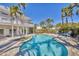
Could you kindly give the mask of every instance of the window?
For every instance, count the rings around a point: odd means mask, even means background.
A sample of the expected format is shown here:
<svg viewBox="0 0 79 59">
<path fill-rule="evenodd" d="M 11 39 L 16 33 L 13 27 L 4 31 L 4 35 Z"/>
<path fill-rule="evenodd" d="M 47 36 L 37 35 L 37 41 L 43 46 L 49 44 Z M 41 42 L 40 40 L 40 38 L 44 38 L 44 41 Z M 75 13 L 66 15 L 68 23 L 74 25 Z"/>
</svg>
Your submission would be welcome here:
<svg viewBox="0 0 79 59">
<path fill-rule="evenodd" d="M 4 30 L 2 29 L 0 29 L 0 34 L 3 34 L 4 32 Z"/>
</svg>

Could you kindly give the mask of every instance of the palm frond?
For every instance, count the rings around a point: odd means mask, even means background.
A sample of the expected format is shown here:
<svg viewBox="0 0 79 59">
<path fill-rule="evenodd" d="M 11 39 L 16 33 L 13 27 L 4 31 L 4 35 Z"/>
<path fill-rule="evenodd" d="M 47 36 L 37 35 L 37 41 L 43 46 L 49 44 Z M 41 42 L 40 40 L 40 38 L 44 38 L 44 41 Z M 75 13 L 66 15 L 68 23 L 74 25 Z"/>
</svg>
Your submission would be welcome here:
<svg viewBox="0 0 79 59">
<path fill-rule="evenodd" d="M 79 10 L 77 10 L 76 13 L 76 15 L 79 15 Z"/>
<path fill-rule="evenodd" d="M 23 15 L 23 13 L 19 11 L 17 11 L 18 14 Z"/>
<path fill-rule="evenodd" d="M 22 6 L 25 10 L 26 4 L 27 3 L 20 3 L 18 4 L 20 8 Z"/>
</svg>

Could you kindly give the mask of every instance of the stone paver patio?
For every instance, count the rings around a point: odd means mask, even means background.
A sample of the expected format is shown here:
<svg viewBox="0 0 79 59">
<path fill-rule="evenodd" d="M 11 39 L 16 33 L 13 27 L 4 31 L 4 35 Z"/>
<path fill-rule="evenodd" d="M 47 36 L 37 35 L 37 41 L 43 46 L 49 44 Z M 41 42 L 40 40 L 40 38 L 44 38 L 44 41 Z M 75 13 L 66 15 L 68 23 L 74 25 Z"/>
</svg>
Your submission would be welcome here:
<svg viewBox="0 0 79 59">
<path fill-rule="evenodd" d="M 79 56 L 79 46 L 77 42 L 77 40 L 73 39 L 73 38 L 61 36 L 54 34 L 48 34 L 56 38 L 56 40 L 60 42 L 66 46 L 68 50 L 68 55 L 71 56 Z M 14 40 L 13 43 L 15 43 L 6 49 L 2 50 L 0 50 L 0 56 L 13 56 L 18 55 L 19 49 L 19 47 L 23 41 L 21 40 Z M 11 44 L 10 42 L 9 46 Z"/>
</svg>

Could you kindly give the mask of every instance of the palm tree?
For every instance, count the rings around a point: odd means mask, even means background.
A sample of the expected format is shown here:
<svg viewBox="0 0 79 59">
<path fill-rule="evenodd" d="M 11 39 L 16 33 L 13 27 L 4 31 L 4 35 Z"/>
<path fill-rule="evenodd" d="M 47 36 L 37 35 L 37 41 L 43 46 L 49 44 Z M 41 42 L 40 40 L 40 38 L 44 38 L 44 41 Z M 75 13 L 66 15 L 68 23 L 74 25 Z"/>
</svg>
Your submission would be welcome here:
<svg viewBox="0 0 79 59">
<path fill-rule="evenodd" d="M 18 6 L 21 7 L 22 6 L 25 10 L 26 3 L 19 3 Z"/>
<path fill-rule="evenodd" d="M 72 8 L 77 7 L 79 7 L 79 3 L 71 3 L 70 5 Z"/>
<path fill-rule="evenodd" d="M 73 24 L 73 17 L 72 19 L 73 16 L 71 14 L 70 18 L 71 16 L 72 26 Z"/>
<path fill-rule="evenodd" d="M 79 4 L 79 3 L 71 3 L 70 6 L 72 10 L 71 12 L 73 12 L 73 8 L 75 7 L 79 8 Z M 78 17 L 79 13 L 79 9 L 76 11 L 76 14 Z M 71 17 L 72 19 L 72 16 Z M 73 19 L 72 20 L 73 22 Z"/>
<path fill-rule="evenodd" d="M 64 19 L 65 15 L 64 10 L 63 8 L 61 11 L 61 19 L 62 17 L 61 21 L 62 19 L 62 24 L 64 24 Z"/>
<path fill-rule="evenodd" d="M 11 5 L 10 10 L 11 21 L 12 27 L 12 35 L 10 36 L 14 37 L 14 20 L 17 16 L 17 14 L 23 15 L 22 14 L 20 10 L 19 10 L 18 6 L 12 6 Z"/>
<path fill-rule="evenodd" d="M 62 20 L 62 25 L 64 22 L 64 17 L 66 17 L 66 24 L 67 22 L 67 15 L 66 8 L 63 8 L 61 12 L 63 13 L 61 13 L 62 15 L 61 14 Z"/>
<path fill-rule="evenodd" d="M 74 8 L 73 4 L 71 7 L 71 5 L 67 8 L 69 8 L 69 11 L 68 16 L 72 18 L 71 19 L 72 25 L 73 23 L 73 17 L 72 19 L 73 15 L 73 6 Z"/>
<path fill-rule="evenodd" d="M 52 26 L 52 22 L 54 22 L 53 19 L 49 18 L 44 21 L 41 21 L 40 24 L 41 27 L 44 28 L 51 28 Z"/>
<path fill-rule="evenodd" d="M 26 3 L 19 3 L 18 6 L 19 6 L 21 11 L 24 11 L 20 8 L 23 7 L 25 10 Z M 24 22 L 23 24 L 23 35 L 25 31 L 25 29 Z M 21 21 L 23 22 L 25 21 Z"/>
<path fill-rule="evenodd" d="M 40 24 L 40 25 L 42 28 L 46 28 L 46 26 L 45 21 L 41 21 Z"/>
<path fill-rule="evenodd" d="M 79 8 L 76 12 L 76 15 L 79 16 Z"/>
<path fill-rule="evenodd" d="M 61 16 L 62 20 L 62 24 L 64 24 L 63 16 Z"/>
<path fill-rule="evenodd" d="M 51 24 L 54 22 L 53 19 L 49 18 L 46 20 L 47 26 L 49 28 L 50 28 L 54 25 Z"/>
<path fill-rule="evenodd" d="M 54 20 L 50 18 L 49 17 L 46 21 L 46 26 L 48 30 L 48 32 L 51 32 L 51 27 L 52 29 Z"/>
<path fill-rule="evenodd" d="M 63 22 L 63 18 L 66 17 L 66 23 L 68 23 L 68 17 L 71 17 L 72 24 L 73 22 L 73 17 L 72 19 L 73 14 L 72 11 L 73 9 L 69 6 L 70 7 L 63 8 L 62 11 L 62 18 L 63 16 L 62 20 Z"/>
</svg>

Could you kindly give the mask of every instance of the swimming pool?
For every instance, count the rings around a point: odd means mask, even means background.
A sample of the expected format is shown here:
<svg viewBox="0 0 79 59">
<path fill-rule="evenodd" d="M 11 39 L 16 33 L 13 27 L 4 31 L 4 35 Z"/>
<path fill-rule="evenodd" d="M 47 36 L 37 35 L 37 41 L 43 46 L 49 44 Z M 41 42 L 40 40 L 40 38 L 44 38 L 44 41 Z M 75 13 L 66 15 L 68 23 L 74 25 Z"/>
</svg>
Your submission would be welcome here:
<svg viewBox="0 0 79 59">
<path fill-rule="evenodd" d="M 19 51 L 20 51 L 20 55 L 25 56 L 67 56 L 68 54 L 68 52 L 65 46 L 57 41 L 55 40 L 56 39 L 48 35 L 44 35 L 40 34 L 38 35 L 36 35 L 32 36 L 32 39 L 25 42 L 21 45 Z"/>
</svg>

